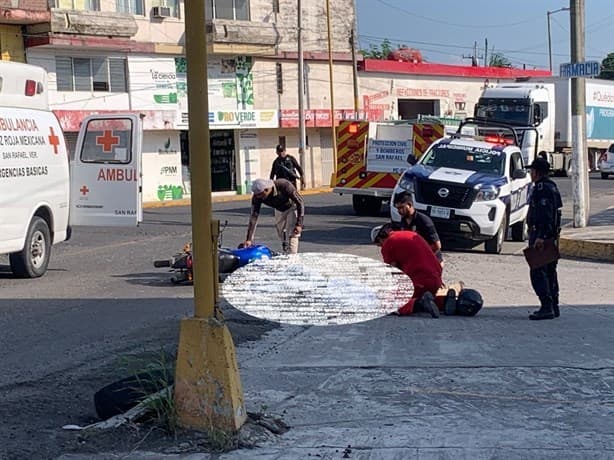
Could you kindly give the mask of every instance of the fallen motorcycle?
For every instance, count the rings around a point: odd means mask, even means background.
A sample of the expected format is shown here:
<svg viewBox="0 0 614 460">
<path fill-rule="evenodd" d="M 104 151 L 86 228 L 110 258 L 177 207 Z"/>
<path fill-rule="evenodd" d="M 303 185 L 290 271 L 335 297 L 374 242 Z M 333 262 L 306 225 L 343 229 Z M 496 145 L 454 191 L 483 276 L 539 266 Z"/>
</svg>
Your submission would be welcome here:
<svg viewBox="0 0 614 460">
<path fill-rule="evenodd" d="M 218 268 L 220 281 L 223 281 L 229 274 L 255 260 L 266 258 L 270 258 L 275 255 L 267 246 L 261 245 L 255 245 L 248 247 L 239 247 L 234 249 L 223 247 L 218 247 Z M 169 268 L 173 274 L 169 280 L 174 284 L 189 283 L 193 282 L 193 257 L 191 244 L 187 243 L 181 252 L 169 259 L 158 260 L 154 261 L 154 267 L 159 268 Z"/>
</svg>

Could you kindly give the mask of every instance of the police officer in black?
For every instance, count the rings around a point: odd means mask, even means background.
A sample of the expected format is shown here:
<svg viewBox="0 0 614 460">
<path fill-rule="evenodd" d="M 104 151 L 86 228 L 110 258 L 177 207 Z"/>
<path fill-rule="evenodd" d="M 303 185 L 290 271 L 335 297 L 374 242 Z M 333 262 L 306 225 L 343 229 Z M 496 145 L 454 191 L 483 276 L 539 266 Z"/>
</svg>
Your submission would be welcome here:
<svg viewBox="0 0 614 460">
<path fill-rule="evenodd" d="M 303 170 L 299 163 L 292 155 L 288 155 L 284 146 L 282 145 L 276 145 L 276 152 L 278 156 L 273 162 L 270 174 L 270 180 L 279 179 L 285 179 L 291 182 L 298 191 L 297 182 L 300 177 L 301 188 L 305 189 L 304 175 Z"/>
<path fill-rule="evenodd" d="M 542 158 L 536 158 L 529 167 L 533 186 L 529 202 L 529 209 L 527 219 L 529 230 L 529 246 L 538 249 L 543 249 L 545 244 L 553 243 L 558 244 L 561 222 L 561 216 L 562 200 L 556 184 L 549 178 L 548 174 L 550 167 L 548 161 Z M 557 276 L 557 262 L 556 260 L 541 267 L 530 270 L 530 277 L 532 286 L 540 301 L 540 308 L 529 316 L 530 320 L 552 319 L 560 316 L 559 303 L 559 288 Z"/>
<path fill-rule="evenodd" d="M 393 204 L 401 216 L 401 223 L 392 226 L 396 229 L 413 231 L 419 234 L 429 245 L 437 258 L 443 267 L 443 256 L 441 251 L 442 247 L 439 235 L 431 218 L 427 215 L 421 213 L 415 209 L 411 193 L 404 191 L 394 196 Z"/>
</svg>

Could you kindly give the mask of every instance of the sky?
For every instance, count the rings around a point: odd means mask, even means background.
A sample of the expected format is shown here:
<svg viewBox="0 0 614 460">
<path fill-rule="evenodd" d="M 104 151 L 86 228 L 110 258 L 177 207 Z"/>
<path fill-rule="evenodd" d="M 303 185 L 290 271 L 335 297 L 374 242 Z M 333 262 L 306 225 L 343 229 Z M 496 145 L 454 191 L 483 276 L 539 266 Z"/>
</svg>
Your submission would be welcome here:
<svg viewBox="0 0 614 460">
<path fill-rule="evenodd" d="M 369 45 L 379 45 L 385 39 L 389 39 L 393 46 L 403 44 L 420 50 L 426 62 L 470 65 L 475 41 L 478 45 L 478 56 L 484 56 L 485 40 L 488 40 L 488 56 L 494 51 L 502 54 L 510 60 L 515 67 L 549 69 L 548 48 L 547 12 L 570 6 L 570 0 L 429 0 L 355 0 L 358 20 L 358 32 L 360 49 L 369 49 Z M 602 61 L 608 53 L 614 53 L 614 0 L 585 0 L 585 60 Z M 560 64 L 570 62 L 570 11 L 561 11 L 550 15 L 551 28 L 553 73 L 558 76 Z"/>
</svg>

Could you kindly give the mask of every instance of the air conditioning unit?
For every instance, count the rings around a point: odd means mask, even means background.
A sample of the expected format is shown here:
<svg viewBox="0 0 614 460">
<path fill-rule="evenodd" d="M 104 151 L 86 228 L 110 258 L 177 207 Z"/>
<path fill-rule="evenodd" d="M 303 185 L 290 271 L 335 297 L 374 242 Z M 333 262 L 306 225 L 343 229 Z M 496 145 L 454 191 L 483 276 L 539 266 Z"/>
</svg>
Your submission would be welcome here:
<svg viewBox="0 0 614 460">
<path fill-rule="evenodd" d="M 152 12 L 153 17 L 160 18 L 164 18 L 171 17 L 171 9 L 170 7 L 160 6 L 157 6 L 153 7 Z"/>
</svg>

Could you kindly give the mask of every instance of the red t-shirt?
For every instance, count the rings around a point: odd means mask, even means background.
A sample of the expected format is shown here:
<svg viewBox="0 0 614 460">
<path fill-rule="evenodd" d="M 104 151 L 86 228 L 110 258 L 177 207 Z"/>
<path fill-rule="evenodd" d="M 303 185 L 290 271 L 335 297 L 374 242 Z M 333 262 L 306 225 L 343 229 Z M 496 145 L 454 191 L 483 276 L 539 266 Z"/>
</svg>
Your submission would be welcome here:
<svg viewBox="0 0 614 460">
<path fill-rule="evenodd" d="M 390 235 L 384 242 L 381 249 L 382 256 L 385 263 L 396 266 L 411 278 L 414 283 L 423 279 L 441 279 L 442 271 L 442 266 L 428 244 L 418 233 L 411 231 L 394 231 Z"/>
</svg>

